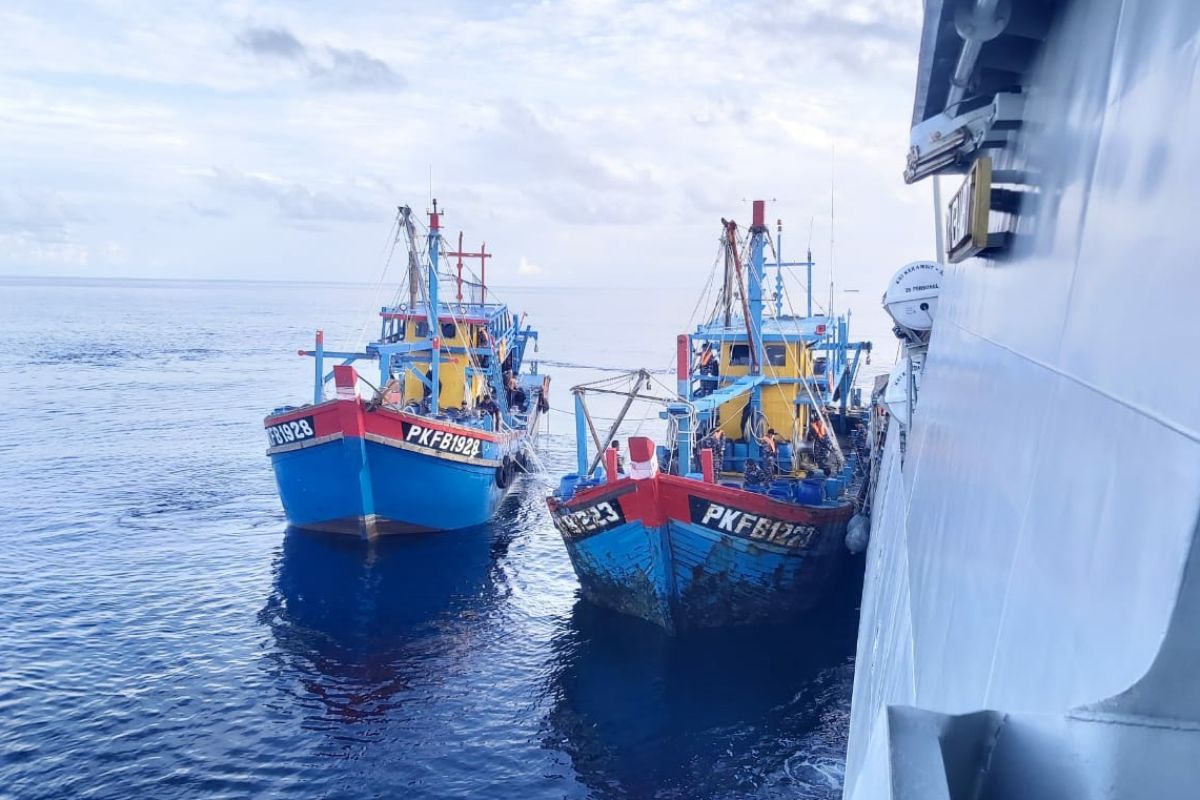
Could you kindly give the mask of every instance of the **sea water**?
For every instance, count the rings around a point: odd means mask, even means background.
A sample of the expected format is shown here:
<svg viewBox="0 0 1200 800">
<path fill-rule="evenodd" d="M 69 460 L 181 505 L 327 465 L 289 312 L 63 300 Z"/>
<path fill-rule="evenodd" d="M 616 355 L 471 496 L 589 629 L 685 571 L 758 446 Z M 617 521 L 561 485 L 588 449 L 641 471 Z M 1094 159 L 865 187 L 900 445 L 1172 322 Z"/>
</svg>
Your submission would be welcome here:
<svg viewBox="0 0 1200 800">
<path fill-rule="evenodd" d="M 3 346 L 0 422 L 0 797 L 152 797 L 831 798 L 839 795 L 851 689 L 861 562 L 852 560 L 826 605 L 798 624 L 668 638 L 654 627 L 586 604 L 543 502 L 552 480 L 575 465 L 569 386 L 609 374 L 591 367 L 668 368 L 695 297 L 633 290 L 506 289 L 503 298 L 541 330 L 542 371 L 552 375 L 552 411 L 540 437 L 541 458 L 554 477 L 524 476 L 491 525 L 471 530 L 364 542 L 287 530 L 274 486 L 261 421 L 270 408 L 311 399 L 312 360 L 296 357 L 321 327 L 331 348 L 350 347 L 375 331 L 371 315 L 385 298 L 376 286 L 8 279 L 0 282 L 0 342 Z M 655 414 L 638 410 L 630 425 L 656 425 Z"/>
</svg>

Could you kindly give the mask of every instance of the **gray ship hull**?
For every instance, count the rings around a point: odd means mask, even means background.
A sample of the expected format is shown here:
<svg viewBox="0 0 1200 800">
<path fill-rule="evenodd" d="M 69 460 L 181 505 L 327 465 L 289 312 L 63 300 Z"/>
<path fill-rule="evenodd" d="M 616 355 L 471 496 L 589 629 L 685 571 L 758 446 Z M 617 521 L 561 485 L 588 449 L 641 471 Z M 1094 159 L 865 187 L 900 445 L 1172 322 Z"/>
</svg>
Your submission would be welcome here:
<svg viewBox="0 0 1200 800">
<path fill-rule="evenodd" d="M 1200 491 L 1200 387 L 1194 359 L 1200 292 L 1194 217 L 1200 212 L 1200 7 L 1192 0 L 1064 2 L 1028 64 L 1012 66 L 1025 98 L 1022 130 L 1007 147 L 990 153 L 997 169 L 1021 176 L 1032 192 L 1012 222 L 1011 244 L 1003 254 L 946 265 L 939 309 L 902 464 L 897 426 L 891 429 L 876 490 L 863 601 L 845 785 L 845 797 L 1185 797 L 1200 794 L 1200 573 L 1195 553 Z M 918 82 L 916 122 L 942 110 L 953 65 L 953 14 L 929 1 Z M 1014 26 L 1037 4 L 1014 2 Z"/>
</svg>

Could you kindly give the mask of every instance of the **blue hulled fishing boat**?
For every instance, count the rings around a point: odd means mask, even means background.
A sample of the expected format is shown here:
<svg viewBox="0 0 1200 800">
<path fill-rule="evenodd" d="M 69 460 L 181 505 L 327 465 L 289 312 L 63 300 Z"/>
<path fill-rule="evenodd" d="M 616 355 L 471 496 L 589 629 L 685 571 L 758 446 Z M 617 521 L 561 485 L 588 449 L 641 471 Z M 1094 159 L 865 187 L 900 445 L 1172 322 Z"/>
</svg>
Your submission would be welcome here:
<svg viewBox="0 0 1200 800">
<path fill-rule="evenodd" d="M 866 436 L 854 381 L 861 358 L 871 344 L 850 342 L 848 318 L 812 313 L 811 253 L 805 262 L 783 262 L 779 236 L 772 242 L 765 221 L 765 202 L 755 201 L 748 239 L 742 240 L 736 223 L 722 220 L 723 279 L 709 320 L 677 341 L 677 381 L 664 398 L 643 393 L 653 377 L 643 369 L 631 374 L 625 404 L 605 438 L 598 435 L 586 402 L 590 394 L 613 391 L 613 379 L 574 388 L 577 424 L 577 471 L 564 477 L 548 503 L 580 581 L 583 596 L 598 604 L 648 620 L 671 630 L 783 620 L 815 603 L 845 550 L 845 536 L 866 479 Z M 664 445 L 642 436 L 629 437 L 626 467 L 611 444 L 633 401 L 660 401 L 668 429 Z M 784 313 L 783 269 L 799 265 L 808 268 L 808 314 Z M 773 311 L 765 301 L 766 249 L 774 250 L 776 274 Z M 597 449 L 589 458 L 589 434 Z"/>
<path fill-rule="evenodd" d="M 502 303 L 488 301 L 484 267 L 477 279 L 468 272 L 464 279 L 463 258 L 479 258 L 482 266 L 490 255 L 483 246 L 476 254 L 463 252 L 461 232 L 457 251 L 446 252 L 436 200 L 422 250 L 410 207 L 399 208 L 394 246 L 407 245 L 408 272 L 392 303 L 380 309 L 381 335 L 361 352 L 326 351 L 320 330 L 313 349 L 299 352 L 316 360 L 313 403 L 277 408 L 265 420 L 270 456 L 287 520 L 296 527 L 366 536 L 463 528 L 486 523 L 525 466 L 540 414 L 548 409 L 548 378 L 537 374 L 537 362 L 527 358 L 527 347 L 538 335 Z M 377 361 L 378 386 L 357 373 L 354 362 Z M 454 274 L 439 273 L 441 256 L 458 258 Z M 443 289 L 455 289 L 454 302 L 442 301 Z M 326 399 L 326 386 L 334 383 L 334 396 Z M 340 362 L 326 372 L 329 358 Z"/>
</svg>

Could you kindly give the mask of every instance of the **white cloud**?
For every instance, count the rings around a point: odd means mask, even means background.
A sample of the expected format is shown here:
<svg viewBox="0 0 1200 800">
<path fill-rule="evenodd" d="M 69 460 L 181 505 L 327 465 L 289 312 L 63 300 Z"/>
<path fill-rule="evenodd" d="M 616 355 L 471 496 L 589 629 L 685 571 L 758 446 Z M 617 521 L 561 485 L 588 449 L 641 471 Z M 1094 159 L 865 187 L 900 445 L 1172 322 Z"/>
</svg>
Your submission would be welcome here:
<svg viewBox="0 0 1200 800">
<path fill-rule="evenodd" d="M 745 218 L 749 198 L 778 198 L 769 211 L 805 237 L 814 217 L 814 257 L 827 261 L 831 149 L 837 148 L 838 271 L 890 275 L 894 252 L 909 260 L 931 245 L 926 194 L 901 184 L 917 48 L 920 11 L 897 12 L 891 0 L 818 0 L 784 3 L 765 16 L 760 2 L 704 0 L 478 4 L 449 0 L 414 13 L 391 2 L 363 0 L 342 5 L 84 0 L 68 14 L 55 6 L 15 0 L 0 15 L 0 152 L 21 154 L 0 166 L 0 186 L 37 186 L 45 195 L 16 212 L 12 194 L 0 197 L 0 232 L 25 246 L 0 248 L 0 272 L 27 272 L 35 244 L 46 262 L 56 235 L 96 270 L 177 277 L 322 278 L 334 262 L 343 280 L 376 278 L 379 247 L 397 203 L 427 206 L 430 174 L 451 231 L 487 247 L 522 276 L 550 264 L 554 282 L 575 285 L 689 285 L 709 265 L 719 217 Z"/>
<path fill-rule="evenodd" d="M 383 60 L 361 50 L 327 46 L 315 48 L 303 43 L 286 28 L 251 26 L 237 36 L 238 44 L 264 61 L 280 61 L 298 64 L 305 68 L 316 86 L 330 89 L 354 91 L 363 90 L 393 91 L 403 88 L 406 82 L 392 67 Z"/>
<path fill-rule="evenodd" d="M 382 203 L 374 208 L 347 192 L 339 193 L 323 190 L 313 190 L 301 184 L 284 180 L 269 174 L 259 173 L 250 174 L 215 168 L 209 176 L 211 185 L 220 192 L 265 201 L 274 206 L 282 218 L 305 222 L 325 221 L 330 222 L 344 221 L 357 222 L 379 220 L 387 216 Z M 206 216 L 205 212 L 197 211 Z"/>
</svg>

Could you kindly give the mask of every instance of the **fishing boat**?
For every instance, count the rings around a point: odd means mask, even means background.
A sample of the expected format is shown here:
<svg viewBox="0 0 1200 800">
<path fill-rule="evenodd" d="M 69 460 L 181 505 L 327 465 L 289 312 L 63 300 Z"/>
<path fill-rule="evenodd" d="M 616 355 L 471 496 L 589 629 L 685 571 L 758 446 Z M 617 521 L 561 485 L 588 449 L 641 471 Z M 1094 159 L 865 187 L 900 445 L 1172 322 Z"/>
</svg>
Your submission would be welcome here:
<svg viewBox="0 0 1200 800">
<path fill-rule="evenodd" d="M 781 225 L 773 243 L 765 221 L 765 202 L 754 201 L 749 237 L 743 241 L 736 223 L 722 220 L 721 247 L 724 275 L 710 319 L 676 341 L 676 385 L 655 397 L 651 372 L 632 372 L 624 405 L 605 436 L 599 436 L 587 404 L 589 395 L 614 391 L 612 379 L 574 388 L 577 448 L 577 471 L 563 477 L 547 503 L 578 575 L 584 599 L 655 623 L 672 632 L 705 627 L 783 621 L 815 604 L 845 551 L 844 539 L 864 483 L 861 418 L 854 376 L 871 343 L 849 341 L 849 318 L 812 313 L 811 252 L 805 262 L 783 262 Z M 623 470 L 613 441 L 634 400 L 660 402 L 668 430 L 664 445 L 642 435 L 628 438 L 628 468 Z M 808 313 L 785 313 L 784 268 L 799 266 L 808 268 Z M 774 249 L 776 274 L 773 309 L 765 302 L 766 249 Z M 589 456 L 589 435 L 596 450 Z"/>
<path fill-rule="evenodd" d="M 536 361 L 526 353 L 531 342 L 536 352 L 537 333 L 503 303 L 487 301 L 486 246 L 473 253 L 464 252 L 460 232 L 457 251 L 449 251 L 442 235 L 442 214 L 434 200 L 423 250 L 410 207 L 399 208 L 392 247 L 406 246 L 409 267 L 392 303 L 380 309 L 380 336 L 360 351 L 325 350 L 323 333 L 317 330 L 314 348 L 299 353 L 315 360 L 313 402 L 274 409 L 264 422 L 280 497 L 289 523 L 295 527 L 370 537 L 381 534 L 461 529 L 487 522 L 528 462 L 540 415 L 548 409 L 549 378 L 538 374 Z M 357 372 L 354 363 L 376 361 L 376 384 Z M 463 258 L 479 258 L 480 275 L 464 274 Z M 454 273 L 440 273 L 443 256 L 457 258 Z M 453 301 L 441 298 L 453 288 Z"/>
</svg>

